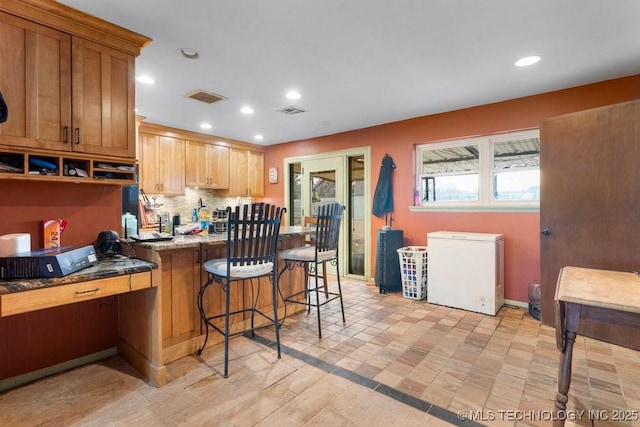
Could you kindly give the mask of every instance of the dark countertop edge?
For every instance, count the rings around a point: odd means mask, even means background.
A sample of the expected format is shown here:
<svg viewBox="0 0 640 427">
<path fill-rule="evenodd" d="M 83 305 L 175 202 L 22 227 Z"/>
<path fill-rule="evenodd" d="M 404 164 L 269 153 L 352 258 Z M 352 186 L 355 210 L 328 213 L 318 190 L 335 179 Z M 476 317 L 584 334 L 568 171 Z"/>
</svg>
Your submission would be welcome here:
<svg viewBox="0 0 640 427">
<path fill-rule="evenodd" d="M 175 236 L 173 240 L 152 242 L 126 241 L 135 249 L 136 246 L 156 251 L 183 249 L 198 247 L 203 244 L 213 246 L 226 244 L 227 233 L 219 233 L 217 234 L 208 234 L 186 235 Z M 283 237 L 300 235 L 304 235 L 315 232 L 315 227 L 285 226 L 280 228 L 280 236 Z"/>
<path fill-rule="evenodd" d="M 86 268 L 62 277 L 50 278 L 37 278 L 31 279 L 23 278 L 0 281 L 0 295 L 52 287 L 88 281 L 128 275 L 138 273 L 149 272 L 158 267 L 156 263 L 134 258 L 129 258 L 125 256 L 118 256 L 114 258 L 102 260 L 97 263 Z"/>
</svg>

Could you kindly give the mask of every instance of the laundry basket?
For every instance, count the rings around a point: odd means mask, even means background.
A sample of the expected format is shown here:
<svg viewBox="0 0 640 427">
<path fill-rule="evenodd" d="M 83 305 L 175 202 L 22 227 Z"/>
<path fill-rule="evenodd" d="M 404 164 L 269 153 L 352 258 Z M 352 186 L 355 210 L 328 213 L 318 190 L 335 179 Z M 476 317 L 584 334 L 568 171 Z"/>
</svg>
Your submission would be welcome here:
<svg viewBox="0 0 640 427">
<path fill-rule="evenodd" d="M 425 299 L 427 292 L 427 258 L 428 248 L 421 246 L 408 246 L 397 249 L 399 257 L 403 295 L 406 298 L 417 300 Z"/>
</svg>

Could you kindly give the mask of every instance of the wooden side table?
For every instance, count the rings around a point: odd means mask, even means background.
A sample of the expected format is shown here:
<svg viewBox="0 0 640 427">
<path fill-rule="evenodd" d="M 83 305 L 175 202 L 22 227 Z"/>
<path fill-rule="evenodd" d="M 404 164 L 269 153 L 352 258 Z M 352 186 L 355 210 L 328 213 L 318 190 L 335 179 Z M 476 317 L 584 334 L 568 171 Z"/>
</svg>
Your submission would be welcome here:
<svg viewBox="0 0 640 427">
<path fill-rule="evenodd" d="M 558 377 L 558 391 L 556 397 L 554 415 L 554 426 L 563 426 L 571 378 L 571 372 L 572 352 L 580 320 L 583 319 L 632 327 L 640 328 L 640 276 L 636 273 L 601 270 L 568 266 L 563 268 L 560 272 L 556 289 L 555 303 L 556 317 L 556 333 L 557 347 L 562 353 Z"/>
</svg>

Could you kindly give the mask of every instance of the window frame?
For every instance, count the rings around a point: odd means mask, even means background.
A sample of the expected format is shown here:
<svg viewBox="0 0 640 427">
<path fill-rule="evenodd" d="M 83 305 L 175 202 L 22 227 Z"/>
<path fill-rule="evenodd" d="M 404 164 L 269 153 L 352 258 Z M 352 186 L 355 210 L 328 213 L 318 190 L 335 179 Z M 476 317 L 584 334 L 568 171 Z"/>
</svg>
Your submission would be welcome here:
<svg viewBox="0 0 640 427">
<path fill-rule="evenodd" d="M 474 137 L 449 140 L 416 145 L 414 153 L 415 159 L 415 171 L 414 192 L 415 196 L 414 205 L 410 207 L 410 211 L 439 211 L 443 212 L 456 211 L 539 211 L 540 200 L 494 200 L 494 173 L 510 173 L 506 169 L 494 169 L 494 144 L 511 140 L 533 138 L 540 140 L 539 128 Z M 434 175 L 422 173 L 422 150 L 430 150 L 469 146 L 477 144 L 479 159 L 479 184 L 477 201 L 422 201 L 422 178 Z M 539 166 L 518 168 L 519 171 L 539 169 Z"/>
</svg>

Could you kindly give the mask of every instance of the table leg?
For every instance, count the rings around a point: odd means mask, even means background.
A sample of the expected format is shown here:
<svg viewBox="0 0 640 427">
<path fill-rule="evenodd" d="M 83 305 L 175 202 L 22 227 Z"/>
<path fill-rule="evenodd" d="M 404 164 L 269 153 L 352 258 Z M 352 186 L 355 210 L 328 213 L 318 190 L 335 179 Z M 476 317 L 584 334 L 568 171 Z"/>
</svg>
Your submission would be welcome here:
<svg viewBox="0 0 640 427">
<path fill-rule="evenodd" d="M 566 405 L 568 401 L 568 393 L 570 386 L 571 379 L 572 357 L 573 348 L 577 334 L 580 316 L 581 306 L 578 304 L 566 303 L 566 315 L 564 325 L 555 326 L 563 328 L 564 342 L 564 347 L 562 351 L 558 376 L 558 390 L 555 403 L 554 426 L 559 427 L 564 426 L 564 421 L 566 417 Z"/>
</svg>

